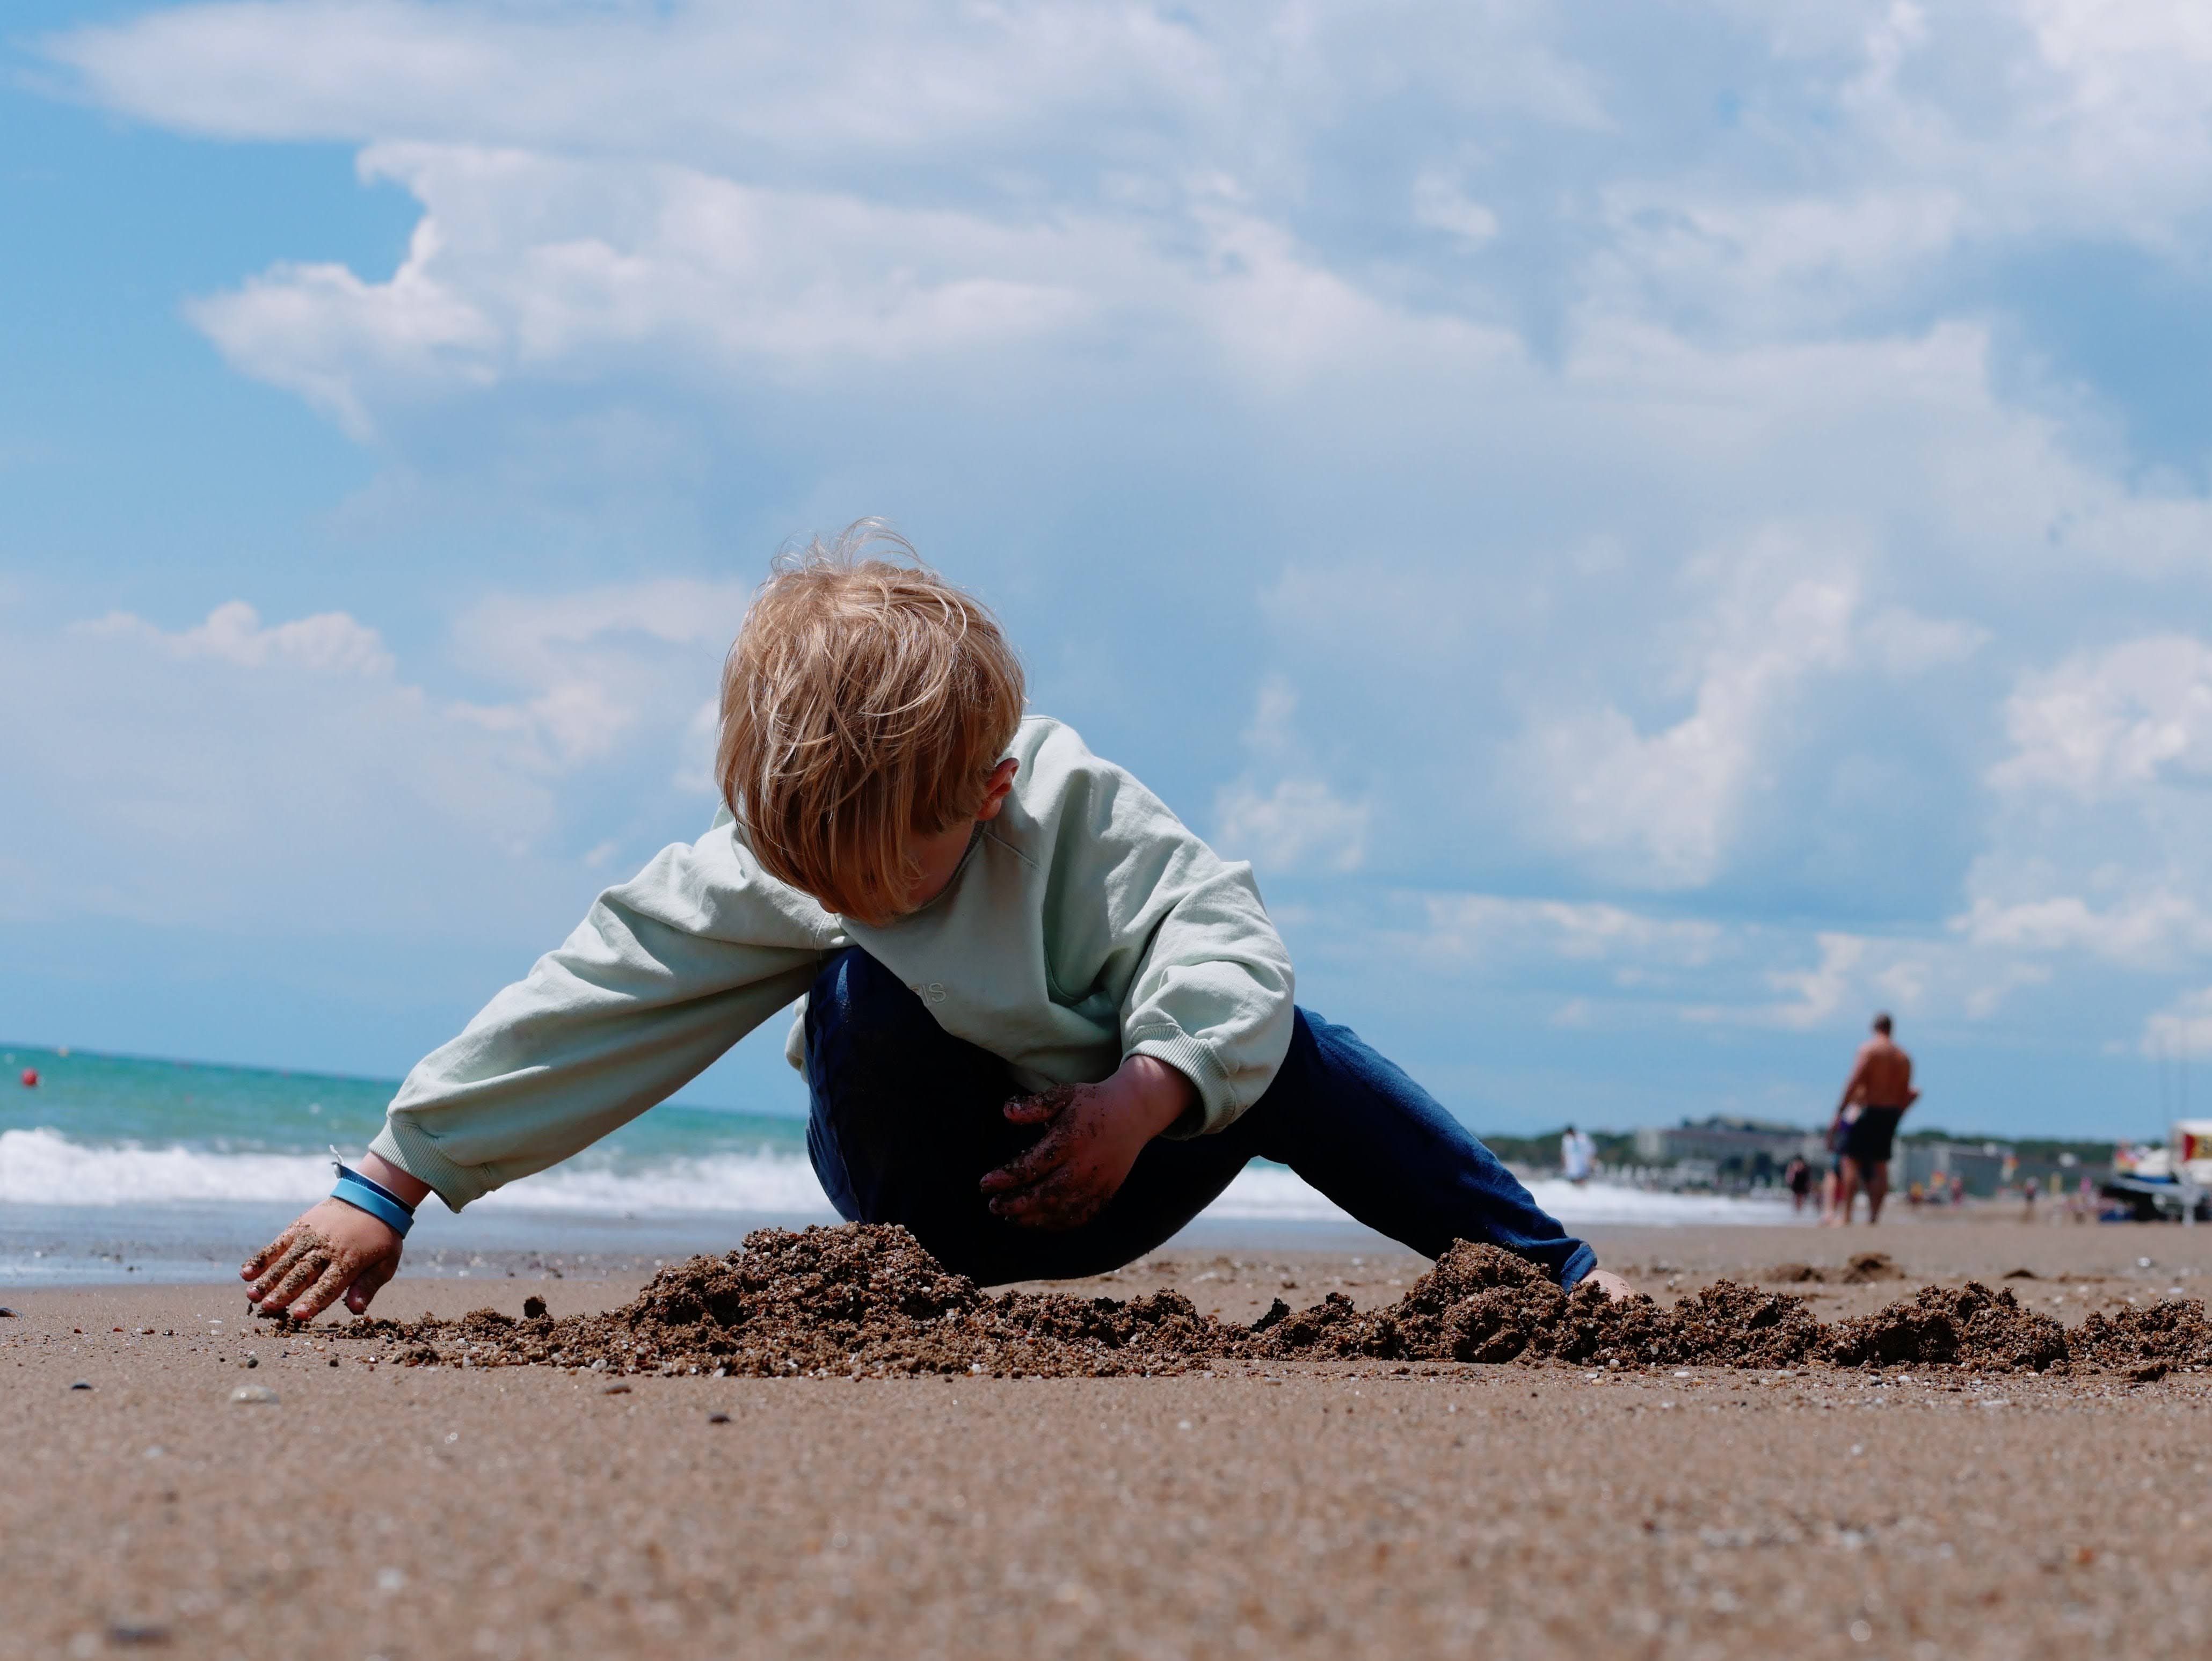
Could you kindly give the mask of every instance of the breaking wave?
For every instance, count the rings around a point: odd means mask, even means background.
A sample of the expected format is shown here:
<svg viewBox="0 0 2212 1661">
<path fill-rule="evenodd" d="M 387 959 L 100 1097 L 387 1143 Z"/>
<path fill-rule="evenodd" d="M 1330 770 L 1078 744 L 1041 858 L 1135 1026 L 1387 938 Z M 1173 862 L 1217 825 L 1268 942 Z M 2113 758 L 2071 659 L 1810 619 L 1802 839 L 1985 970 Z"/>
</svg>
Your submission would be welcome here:
<svg viewBox="0 0 2212 1661">
<path fill-rule="evenodd" d="M 184 1203 L 307 1203 L 329 1191 L 329 1158 L 301 1153 L 233 1152 L 182 1145 L 87 1144 L 50 1128 L 0 1131 L 0 1203 L 94 1206 L 150 1206 Z M 482 1208 L 621 1217 L 720 1213 L 831 1216 L 831 1209 L 805 1158 L 763 1149 L 751 1153 L 730 1151 L 629 1166 L 580 1161 L 526 1179 L 477 1202 Z M 1540 1180 L 1530 1185 L 1538 1203 L 1565 1223 L 1677 1224 L 1786 1222 L 1787 1205 L 1751 1200 L 1650 1192 L 1629 1188 Z M 1289 1170 L 1255 1165 L 1241 1173 L 1206 1215 L 1224 1221 L 1343 1221 L 1346 1214 Z"/>
</svg>

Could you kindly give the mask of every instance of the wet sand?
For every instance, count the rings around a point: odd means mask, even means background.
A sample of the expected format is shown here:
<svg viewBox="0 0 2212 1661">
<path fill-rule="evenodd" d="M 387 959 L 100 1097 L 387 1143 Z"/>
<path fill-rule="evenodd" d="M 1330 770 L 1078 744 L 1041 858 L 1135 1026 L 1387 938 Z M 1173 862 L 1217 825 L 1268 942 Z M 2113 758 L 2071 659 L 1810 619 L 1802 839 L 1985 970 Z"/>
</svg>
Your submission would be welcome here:
<svg viewBox="0 0 2212 1661">
<path fill-rule="evenodd" d="M 9 1473 L 0 1490 L 0 1656 L 94 1655 L 143 1647 L 214 1656 L 599 1655 L 672 1649 L 744 1655 L 1547 1655 L 1911 1657 L 2202 1653 L 2212 1615 L 2212 1373 L 2051 1377 L 1828 1370 L 1590 1376 L 1562 1367 L 1272 1362 L 1169 1379 L 835 1380 L 636 1377 L 622 1393 L 562 1370 L 373 1367 L 313 1331 L 286 1337 L 245 1319 L 243 1295 L 207 1286 L 0 1291 L 0 1437 Z M 1842 1232 L 1753 1228 L 1592 1230 L 1606 1262 L 1658 1297 L 1796 1263 L 1829 1270 L 1878 1246 L 1905 1278 L 1865 1284 L 1794 1282 L 1824 1321 L 1872 1310 L 1918 1285 L 2034 1271 L 2007 1285 L 2059 1319 L 2212 1287 L 2212 1231 L 1942 1222 Z M 1232 1319 L 1340 1289 L 1364 1306 L 1395 1301 L 1425 1265 L 1407 1254 L 1238 1252 L 1176 1252 L 1075 1289 L 1126 1298 L 1164 1285 Z M 377 1312 L 450 1314 L 542 1295 L 556 1316 L 614 1306 L 642 1279 L 563 1280 L 401 1280 Z M 273 1390 L 276 1404 L 232 1404 L 240 1385 Z"/>
</svg>

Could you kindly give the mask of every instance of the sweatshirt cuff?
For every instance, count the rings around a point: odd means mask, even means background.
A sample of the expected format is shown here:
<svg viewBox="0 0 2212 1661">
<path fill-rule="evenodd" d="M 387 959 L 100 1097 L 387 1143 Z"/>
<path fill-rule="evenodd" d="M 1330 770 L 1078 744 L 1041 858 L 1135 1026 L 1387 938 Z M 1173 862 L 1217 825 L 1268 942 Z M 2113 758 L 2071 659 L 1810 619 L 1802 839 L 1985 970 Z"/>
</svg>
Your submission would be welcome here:
<svg viewBox="0 0 2212 1661">
<path fill-rule="evenodd" d="M 1587 1243 L 1576 1242 L 1577 1248 L 1562 1266 L 1559 1275 L 1562 1291 L 1571 1292 L 1596 1268 L 1598 1260 L 1593 1249 Z"/>
<path fill-rule="evenodd" d="M 450 1210 L 459 1212 L 465 1204 L 497 1187 L 497 1182 L 486 1180 L 482 1169 L 457 1165 L 439 1151 L 434 1140 L 407 1119 L 388 1113 L 384 1125 L 369 1146 L 369 1150 L 429 1185 Z"/>
<path fill-rule="evenodd" d="M 1174 1028 L 1159 1028 L 1125 1037 L 1124 1057 L 1146 1055 L 1173 1067 L 1191 1081 L 1199 1095 L 1199 1105 L 1164 1133 L 1170 1139 L 1188 1139 L 1223 1131 L 1240 1116 L 1244 1105 L 1235 1100 L 1231 1082 L 1209 1047 Z"/>
</svg>

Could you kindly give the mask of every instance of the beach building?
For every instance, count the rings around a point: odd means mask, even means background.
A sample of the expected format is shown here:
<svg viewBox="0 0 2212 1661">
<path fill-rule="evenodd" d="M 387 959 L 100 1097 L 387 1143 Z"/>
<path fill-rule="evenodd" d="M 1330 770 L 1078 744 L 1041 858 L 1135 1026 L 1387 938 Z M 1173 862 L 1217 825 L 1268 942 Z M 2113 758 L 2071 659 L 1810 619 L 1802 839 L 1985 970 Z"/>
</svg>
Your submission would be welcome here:
<svg viewBox="0 0 2212 1661">
<path fill-rule="evenodd" d="M 1642 1165 L 1667 1167 L 1692 1164 L 1710 1166 L 1714 1180 L 1720 1185 L 1774 1180 L 1793 1155 L 1817 1161 L 1824 1156 L 1824 1142 L 1820 1133 L 1801 1127 L 1747 1118 L 1717 1115 L 1672 1127 L 1642 1127 L 1635 1132 L 1636 1156 Z"/>
<path fill-rule="evenodd" d="M 1900 1141 L 1898 1150 L 1902 1168 L 1893 1172 L 1893 1181 L 1905 1185 L 1917 1182 L 1931 1188 L 1957 1174 L 1969 1196 L 1987 1199 L 2033 1179 L 2045 1194 L 2072 1191 L 2085 1174 L 2100 1185 L 2111 1172 L 2108 1164 L 2084 1161 L 2069 1154 L 2043 1159 L 2021 1156 L 2013 1146 L 1998 1141 Z"/>
<path fill-rule="evenodd" d="M 1939 1184 L 1948 1186 L 1954 1174 L 1960 1178 L 1967 1195 L 1986 1198 L 1995 1195 L 2011 1178 L 2006 1166 L 2012 1158 L 2011 1150 L 1997 1142 L 1905 1142 L 1899 1143 L 1898 1149 L 1901 1168 L 1893 1172 L 1893 1181 L 1901 1187 L 1917 1183 L 1931 1188 Z"/>
</svg>

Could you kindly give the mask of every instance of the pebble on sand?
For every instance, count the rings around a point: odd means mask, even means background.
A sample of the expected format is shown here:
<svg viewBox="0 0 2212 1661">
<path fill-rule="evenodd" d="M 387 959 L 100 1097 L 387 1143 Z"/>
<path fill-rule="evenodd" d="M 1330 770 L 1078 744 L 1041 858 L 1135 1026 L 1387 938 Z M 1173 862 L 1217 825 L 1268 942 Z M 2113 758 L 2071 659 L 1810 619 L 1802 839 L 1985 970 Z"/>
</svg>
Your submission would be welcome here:
<svg viewBox="0 0 2212 1661">
<path fill-rule="evenodd" d="M 79 1380 L 72 1383 L 70 1387 L 71 1391 L 91 1391 L 94 1387 L 88 1381 Z"/>
<path fill-rule="evenodd" d="M 258 1385 L 245 1385 L 234 1389 L 229 1395 L 230 1403 L 240 1404 L 276 1404 L 279 1399 L 276 1392 L 268 1386 Z"/>
<path fill-rule="evenodd" d="M 4 1306 L 0 1306 L 0 1318 L 17 1318 L 17 1312 L 10 1307 Z"/>
<path fill-rule="evenodd" d="M 710 1424 L 725 1424 L 731 1422 L 731 1415 L 726 1412 L 712 1412 L 708 1415 L 707 1422 Z"/>
</svg>

